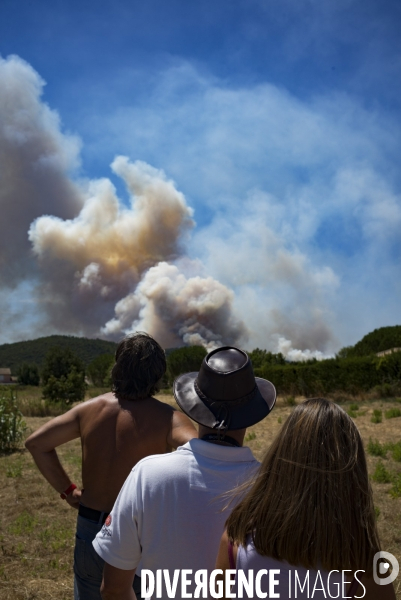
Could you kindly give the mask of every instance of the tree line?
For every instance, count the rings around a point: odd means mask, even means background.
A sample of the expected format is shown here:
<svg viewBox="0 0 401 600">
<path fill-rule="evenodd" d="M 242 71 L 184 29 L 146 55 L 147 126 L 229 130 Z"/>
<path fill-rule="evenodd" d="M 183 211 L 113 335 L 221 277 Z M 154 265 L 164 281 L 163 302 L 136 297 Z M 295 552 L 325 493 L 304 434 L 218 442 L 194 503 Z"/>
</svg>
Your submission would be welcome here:
<svg viewBox="0 0 401 600">
<path fill-rule="evenodd" d="M 401 326 L 382 328 L 371 332 L 353 347 L 343 348 L 335 358 L 318 361 L 315 359 L 300 363 L 288 362 L 283 355 L 256 348 L 249 353 L 254 369 L 255 375 L 272 381 L 279 393 L 284 394 L 312 396 L 335 392 L 358 393 L 380 386 L 390 394 L 391 390 L 397 390 L 401 393 L 401 351 L 379 357 L 375 354 L 381 350 L 401 347 Z M 114 363 L 114 349 L 116 345 L 112 344 L 113 351 L 100 352 L 86 364 L 82 358 L 70 348 L 62 345 L 54 346 L 47 351 L 41 370 L 35 363 L 23 363 L 18 370 L 18 381 L 24 385 L 43 385 L 43 398 L 52 401 L 63 401 L 67 403 L 84 399 L 88 378 L 95 387 L 111 388 L 111 369 Z M 161 385 L 165 388 L 171 388 L 175 378 L 182 373 L 194 371 L 198 371 L 206 352 L 205 348 L 198 346 L 166 350 L 167 370 Z"/>
</svg>

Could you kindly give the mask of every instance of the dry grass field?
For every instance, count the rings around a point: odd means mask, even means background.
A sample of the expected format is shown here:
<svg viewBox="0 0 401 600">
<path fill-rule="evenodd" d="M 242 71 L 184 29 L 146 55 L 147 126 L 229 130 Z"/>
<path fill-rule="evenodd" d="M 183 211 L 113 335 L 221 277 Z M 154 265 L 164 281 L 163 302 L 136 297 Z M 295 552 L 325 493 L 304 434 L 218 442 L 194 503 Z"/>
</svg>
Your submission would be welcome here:
<svg viewBox="0 0 401 600">
<path fill-rule="evenodd" d="M 73 595 L 72 562 L 76 513 L 69 507 L 45 481 L 36 469 L 30 456 L 24 449 L 10 455 L 0 456 L 0 596 L 0 600 L 71 599 Z M 394 444 L 401 440 L 401 417 L 387 419 L 383 416 L 382 423 L 372 423 L 371 418 L 374 410 L 386 411 L 392 408 L 401 408 L 401 404 L 395 400 L 374 401 L 362 398 L 352 401 L 358 404 L 355 419 L 367 449 L 370 438 L 384 444 Z M 401 497 L 393 497 L 388 493 L 393 484 L 372 482 L 375 504 L 378 514 L 378 523 L 383 549 L 394 554 L 401 564 Z M 248 430 L 246 444 L 250 446 L 256 457 L 260 459 L 286 418 L 293 409 L 293 399 L 279 398 L 273 413 L 265 420 Z M 78 440 L 67 444 L 59 449 L 60 458 L 74 481 L 80 485 L 80 445 Z M 401 473 L 401 462 L 395 461 L 390 450 L 385 459 L 368 454 L 369 473 L 373 474 L 380 460 L 391 474 Z M 52 417 L 27 416 L 25 420 L 31 432 Z M 394 583 L 397 591 L 397 600 L 401 600 L 401 577 Z M 159 396 L 161 400 L 175 406 L 172 396 Z M 350 409 L 351 402 L 346 402 L 342 405 L 346 410 Z"/>
</svg>

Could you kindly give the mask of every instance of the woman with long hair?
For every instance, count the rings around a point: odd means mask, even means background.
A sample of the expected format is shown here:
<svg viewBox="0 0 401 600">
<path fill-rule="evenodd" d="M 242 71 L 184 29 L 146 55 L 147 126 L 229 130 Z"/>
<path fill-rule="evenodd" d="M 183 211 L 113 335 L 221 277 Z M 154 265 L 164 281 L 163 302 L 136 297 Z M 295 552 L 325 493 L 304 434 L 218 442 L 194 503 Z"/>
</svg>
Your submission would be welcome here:
<svg viewBox="0 0 401 600">
<path fill-rule="evenodd" d="M 334 403 L 322 398 L 313 398 L 299 404 L 287 420 L 267 452 L 256 478 L 226 522 L 226 530 L 221 540 L 216 569 L 237 568 L 236 587 L 240 582 L 240 570 L 246 576 L 251 568 L 254 575 L 264 569 L 268 571 L 258 579 L 259 590 L 271 597 L 271 592 L 280 593 L 280 598 L 354 598 L 362 597 L 366 600 L 396 600 L 393 584 L 379 585 L 373 580 L 373 561 L 380 548 L 371 488 L 368 476 L 365 453 L 358 429 L 346 412 Z M 244 597 L 254 597 L 244 586 Z M 271 570 L 281 570 L 274 575 Z"/>
</svg>

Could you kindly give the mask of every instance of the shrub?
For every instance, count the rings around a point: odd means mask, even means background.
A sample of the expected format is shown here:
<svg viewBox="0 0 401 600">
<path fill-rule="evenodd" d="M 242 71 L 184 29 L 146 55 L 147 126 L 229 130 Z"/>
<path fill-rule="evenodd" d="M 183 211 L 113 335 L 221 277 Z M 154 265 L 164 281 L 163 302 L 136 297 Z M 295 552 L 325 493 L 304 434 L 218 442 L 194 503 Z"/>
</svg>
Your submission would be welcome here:
<svg viewBox="0 0 401 600">
<path fill-rule="evenodd" d="M 392 477 L 390 473 L 385 467 L 382 461 L 380 460 L 377 464 L 374 472 L 372 476 L 372 478 L 375 482 L 380 483 L 389 483 L 392 481 Z"/>
<path fill-rule="evenodd" d="M 390 398 L 395 396 L 393 395 L 396 395 L 397 388 L 392 384 L 388 383 L 381 383 L 383 384 L 376 385 L 372 390 L 374 394 L 378 399 L 383 398 Z"/>
<path fill-rule="evenodd" d="M 18 374 L 18 383 L 23 385 L 27 385 L 38 386 L 40 382 L 39 371 L 37 365 L 24 363 L 19 369 Z"/>
<path fill-rule="evenodd" d="M 256 439 L 256 433 L 254 432 L 251 432 L 247 433 L 244 439 L 245 443 L 246 442 Z"/>
<path fill-rule="evenodd" d="M 383 444 L 382 444 L 377 440 L 372 440 L 370 437 L 367 448 L 367 451 L 370 455 L 375 456 L 379 456 L 385 458 L 387 453 L 387 447 Z"/>
<path fill-rule="evenodd" d="M 359 407 L 360 406 L 356 403 L 352 403 L 349 408 L 350 408 L 351 411 L 358 411 Z"/>
<path fill-rule="evenodd" d="M 296 401 L 294 396 L 289 396 L 285 398 L 285 401 L 287 405 L 292 407 L 295 406 L 296 406 Z"/>
<path fill-rule="evenodd" d="M 69 349 L 53 348 L 46 357 L 45 365 L 42 374 L 42 379 L 44 384 L 43 391 L 43 398 L 47 399 L 52 402 L 61 401 L 68 403 L 75 401 L 79 401 L 84 399 L 86 387 L 85 380 L 85 375 L 83 363 Z"/>
<path fill-rule="evenodd" d="M 62 376 L 59 380 L 52 376 L 50 377 L 46 385 L 43 389 L 43 397 L 52 402 L 62 401 L 68 404 L 75 401 L 80 401 L 84 399 L 86 387 L 83 374 L 77 372 L 75 368 L 73 368 L 67 377 Z"/>
<path fill-rule="evenodd" d="M 371 422 L 374 423 L 381 423 L 382 421 L 382 411 L 377 409 L 375 409 L 371 418 Z"/>
<path fill-rule="evenodd" d="M 18 408 L 15 396 L 11 392 L 9 396 L 4 395 L 0 396 L 0 452 L 6 452 L 14 450 L 19 446 L 23 439 L 26 429 L 26 425 Z"/>
<path fill-rule="evenodd" d="M 396 418 L 401 416 L 401 410 L 398 408 L 392 408 L 387 411 L 385 411 L 385 416 L 387 419 Z"/>
<path fill-rule="evenodd" d="M 352 418 L 357 418 L 358 414 L 358 413 L 353 410 L 349 409 L 347 414 Z"/>
</svg>

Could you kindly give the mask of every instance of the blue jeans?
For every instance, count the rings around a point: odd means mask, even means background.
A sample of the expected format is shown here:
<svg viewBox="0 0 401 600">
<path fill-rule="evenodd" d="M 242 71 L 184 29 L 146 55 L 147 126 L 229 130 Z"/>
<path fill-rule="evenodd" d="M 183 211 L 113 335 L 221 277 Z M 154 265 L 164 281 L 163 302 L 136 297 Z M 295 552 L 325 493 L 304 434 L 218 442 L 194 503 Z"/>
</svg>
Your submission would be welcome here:
<svg viewBox="0 0 401 600">
<path fill-rule="evenodd" d="M 92 542 L 97 534 L 102 528 L 102 524 L 90 520 L 78 515 L 77 522 L 75 551 L 74 552 L 74 600 L 102 600 L 100 592 L 100 588 L 102 581 L 104 561 L 96 552 L 92 546 Z M 136 593 L 138 600 L 141 600 L 140 595 L 140 577 L 135 576 L 134 581 L 133 588 Z"/>
</svg>

